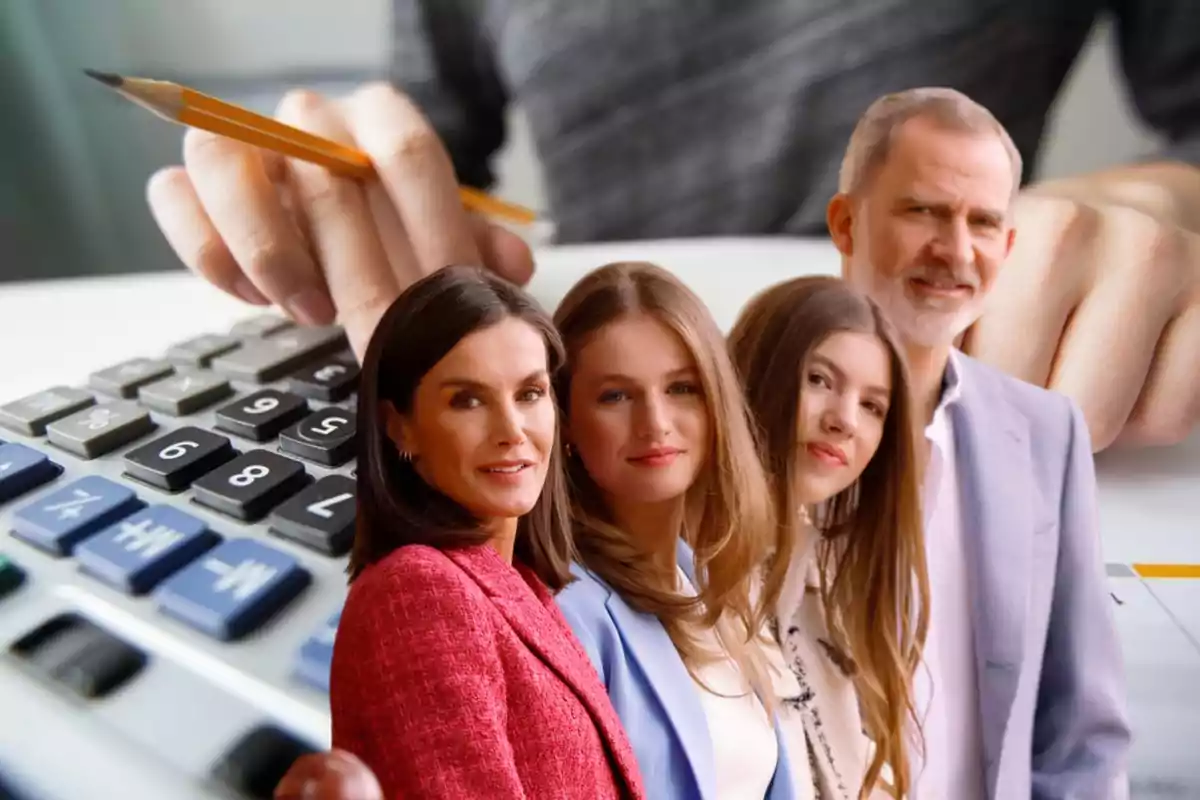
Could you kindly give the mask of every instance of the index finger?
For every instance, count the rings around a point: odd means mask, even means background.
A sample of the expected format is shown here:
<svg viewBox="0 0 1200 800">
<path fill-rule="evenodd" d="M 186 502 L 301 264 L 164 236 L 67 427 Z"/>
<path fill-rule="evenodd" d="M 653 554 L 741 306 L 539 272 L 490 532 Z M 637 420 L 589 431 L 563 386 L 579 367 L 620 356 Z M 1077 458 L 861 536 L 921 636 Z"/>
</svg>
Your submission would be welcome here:
<svg viewBox="0 0 1200 800">
<path fill-rule="evenodd" d="M 324 268 L 324 278 L 335 307 L 355 353 L 362 357 L 378 319 L 400 292 L 376 230 L 361 186 L 356 182 L 335 175 L 323 167 L 292 160 L 288 165 L 302 217 L 307 220 L 311 244 Z M 320 136 L 345 144 L 354 144 L 335 105 L 319 95 L 308 91 L 292 91 L 280 104 L 278 115 L 281 120 Z"/>
<path fill-rule="evenodd" d="M 261 156 L 259 149 L 227 137 L 192 127 L 184 134 L 184 163 L 196 193 L 213 225 L 245 275 L 259 292 L 303 322 L 316 325 L 330 321 L 334 311 L 328 301 L 320 271 L 293 220 L 286 212 Z"/>
<path fill-rule="evenodd" d="M 415 256 L 420 275 L 406 276 L 413 280 L 450 264 L 483 265 L 459 192 L 459 186 L 451 160 L 435 130 L 411 100 L 386 83 L 374 83 L 359 89 L 347 102 L 355 140 L 373 161 L 381 183 L 398 211 Z"/>
</svg>

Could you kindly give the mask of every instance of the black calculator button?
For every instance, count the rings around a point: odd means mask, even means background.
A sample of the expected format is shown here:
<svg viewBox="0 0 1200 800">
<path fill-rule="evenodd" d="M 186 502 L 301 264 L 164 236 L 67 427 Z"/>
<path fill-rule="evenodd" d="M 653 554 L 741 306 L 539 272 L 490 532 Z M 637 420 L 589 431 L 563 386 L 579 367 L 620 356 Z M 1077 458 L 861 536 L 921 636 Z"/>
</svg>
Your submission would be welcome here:
<svg viewBox="0 0 1200 800">
<path fill-rule="evenodd" d="M 356 413 L 337 407 L 329 407 L 311 414 L 281 434 L 280 447 L 285 452 L 302 457 L 327 466 L 336 466 L 345 463 L 354 457 L 356 440 Z"/>
<path fill-rule="evenodd" d="M 22 585 L 25 579 L 25 572 L 5 556 L 4 554 L 0 553 L 0 600 L 10 594 Z"/>
<path fill-rule="evenodd" d="M 289 389 L 302 396 L 329 402 L 335 402 L 345 399 L 355 389 L 359 376 L 358 364 L 350 364 L 336 357 L 331 357 L 303 368 L 289 378 Z"/>
<path fill-rule="evenodd" d="M 227 438 L 193 426 L 185 426 L 131 451 L 125 457 L 126 472 L 132 477 L 153 486 L 169 491 L 177 491 L 187 487 L 198 478 L 230 460 L 236 456 L 236 452 Z"/>
<path fill-rule="evenodd" d="M 277 436 L 284 428 L 304 417 L 310 410 L 304 399 L 293 394 L 273 389 L 263 389 L 219 408 L 216 412 L 216 428 L 259 442 L 267 441 Z"/>
<path fill-rule="evenodd" d="M 212 771 L 213 778 L 238 794 L 251 800 L 272 800 L 277 785 L 299 757 L 316 751 L 314 747 L 273 725 L 263 725 L 246 734 L 220 757 Z"/>
<path fill-rule="evenodd" d="M 17 641 L 12 647 L 13 653 L 42 674 L 87 699 L 101 698 L 113 692 L 132 678 L 143 668 L 147 660 L 145 653 L 79 615 L 67 613 L 52 618 Z"/>
<path fill-rule="evenodd" d="M 194 497 L 197 503 L 245 521 L 257 521 L 275 507 L 307 485 L 312 480 L 300 463 L 265 449 L 254 449 L 241 455 L 197 480 L 193 485 Z"/>
<path fill-rule="evenodd" d="M 354 480 L 342 475 L 331 475 L 323 478 L 308 487 L 275 510 L 271 516 L 269 529 L 273 533 L 327 555 L 340 556 L 348 552 L 353 541 L 356 505 L 356 486 Z"/>
</svg>

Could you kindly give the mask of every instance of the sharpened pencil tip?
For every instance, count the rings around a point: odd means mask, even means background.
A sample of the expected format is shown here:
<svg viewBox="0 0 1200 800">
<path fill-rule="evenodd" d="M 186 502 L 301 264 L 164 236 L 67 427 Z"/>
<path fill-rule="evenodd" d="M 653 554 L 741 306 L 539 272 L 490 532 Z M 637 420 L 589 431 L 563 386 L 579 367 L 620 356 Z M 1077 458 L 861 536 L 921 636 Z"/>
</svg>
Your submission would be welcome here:
<svg viewBox="0 0 1200 800">
<path fill-rule="evenodd" d="M 83 72 L 90 77 L 104 84 L 114 88 L 122 86 L 123 78 L 119 75 L 112 73 L 107 73 L 85 68 Z"/>
</svg>

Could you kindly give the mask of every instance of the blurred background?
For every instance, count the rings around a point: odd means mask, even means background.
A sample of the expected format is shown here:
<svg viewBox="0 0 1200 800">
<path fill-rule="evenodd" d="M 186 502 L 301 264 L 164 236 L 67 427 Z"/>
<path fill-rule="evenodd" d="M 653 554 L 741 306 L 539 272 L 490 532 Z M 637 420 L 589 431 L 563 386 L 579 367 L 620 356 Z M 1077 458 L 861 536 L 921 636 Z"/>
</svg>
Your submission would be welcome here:
<svg viewBox="0 0 1200 800">
<path fill-rule="evenodd" d="M 389 0 L 117 0 L 1 0 L 0 17 L 0 199 L 0 281 L 161 270 L 179 266 L 149 217 L 144 196 L 145 179 L 159 166 L 179 162 L 182 129 L 145 113 L 81 75 L 84 67 L 138 76 L 174 80 L 269 114 L 286 88 L 303 84 L 335 95 L 366 79 L 384 77 L 388 56 Z M 1053 177 L 1108 165 L 1152 150 L 1156 140 L 1131 114 L 1114 57 L 1109 26 L 1101 21 L 1074 70 L 1048 131 L 1041 176 Z M 510 123 L 511 136 L 498 166 L 499 195 L 537 208 L 542 205 L 538 165 L 518 108 Z"/>
</svg>

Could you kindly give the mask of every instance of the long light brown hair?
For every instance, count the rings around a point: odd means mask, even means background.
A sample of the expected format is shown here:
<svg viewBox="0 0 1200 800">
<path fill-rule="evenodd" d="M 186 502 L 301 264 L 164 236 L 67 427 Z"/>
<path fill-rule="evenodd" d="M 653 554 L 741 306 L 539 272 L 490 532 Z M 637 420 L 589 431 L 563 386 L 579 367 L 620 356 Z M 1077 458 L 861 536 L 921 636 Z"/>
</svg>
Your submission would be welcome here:
<svg viewBox="0 0 1200 800">
<path fill-rule="evenodd" d="M 906 365 L 889 322 L 876 304 L 837 278 L 805 277 L 783 282 L 757 295 L 744 309 L 729 335 L 730 348 L 757 425 L 784 537 L 795 542 L 804 535 L 796 492 L 796 446 L 804 368 L 812 351 L 834 332 L 857 332 L 875 336 L 888 348 L 891 365 L 892 395 L 879 448 L 856 482 L 823 504 L 814 521 L 822 535 L 815 545 L 820 577 L 819 592 L 835 659 L 854 680 L 860 702 L 865 730 L 877 745 L 860 793 L 864 798 L 880 780 L 885 763 L 892 771 L 891 791 L 898 797 L 906 796 L 912 785 L 906 746 L 910 734 L 921 735 L 912 697 L 913 674 L 920 660 L 928 626 L 929 591 L 919 490 L 917 424 Z"/>
<path fill-rule="evenodd" d="M 694 625 L 716 626 L 725 646 L 760 696 L 770 691 L 765 658 L 758 647 L 748 644 L 764 628 L 769 598 L 756 601 L 753 585 L 758 568 L 769 559 L 778 532 L 769 485 L 760 461 L 751 420 L 722 333 L 703 302 L 669 271 L 650 263 L 624 262 L 606 265 L 585 276 L 563 299 L 553 319 L 567 351 L 567 367 L 559 372 L 555 390 L 568 431 L 570 424 L 571 371 L 578 355 L 591 338 L 608 325 L 635 315 L 646 315 L 662 323 L 681 338 L 695 362 L 708 415 L 711 446 L 701 473 L 683 499 L 681 534 L 692 547 L 696 558 L 697 598 L 682 597 L 677 590 L 674 569 L 664 570 L 647 548 L 618 528 L 600 492 L 578 457 L 567 459 L 576 522 L 575 539 L 580 561 L 617 591 L 635 609 L 657 615 L 690 669 L 717 655 L 703 652 L 693 635 Z"/>
</svg>

